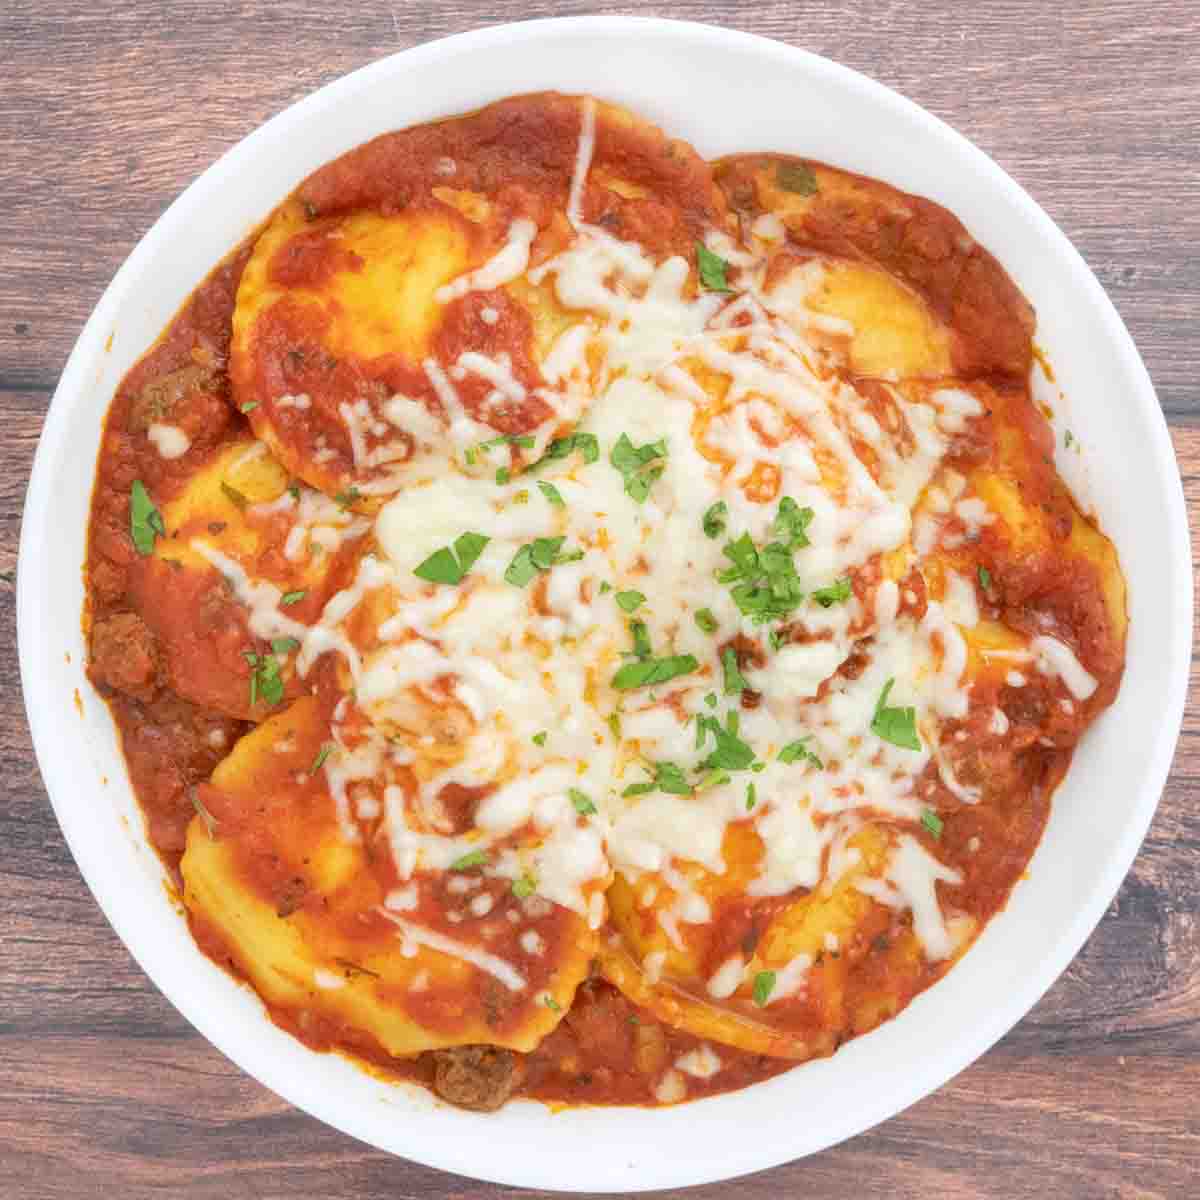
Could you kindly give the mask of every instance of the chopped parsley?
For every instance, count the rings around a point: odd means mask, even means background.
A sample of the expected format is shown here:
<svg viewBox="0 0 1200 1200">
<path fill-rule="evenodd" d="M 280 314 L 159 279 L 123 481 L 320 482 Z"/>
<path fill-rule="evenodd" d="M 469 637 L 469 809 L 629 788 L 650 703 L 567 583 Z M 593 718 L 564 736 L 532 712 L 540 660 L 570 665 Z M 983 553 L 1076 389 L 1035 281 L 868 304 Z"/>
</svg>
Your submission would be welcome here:
<svg viewBox="0 0 1200 1200">
<path fill-rule="evenodd" d="M 537 575 L 560 563 L 575 561 L 583 557 L 583 550 L 562 551 L 562 547 L 565 537 L 560 536 L 551 538 L 539 538 L 520 547 L 507 568 L 504 577 L 507 582 L 516 587 L 524 587 Z"/>
<path fill-rule="evenodd" d="M 808 507 L 800 508 L 792 497 L 784 496 L 781 500 L 772 531 L 783 539 L 786 548 L 790 551 L 806 547 L 810 544 L 806 531 L 814 516 L 813 508 Z"/>
<path fill-rule="evenodd" d="M 759 550 L 748 534 L 744 533 L 735 541 L 725 543 L 724 552 L 734 565 L 717 572 L 718 582 L 731 585 L 731 595 L 740 612 L 760 624 L 785 617 L 796 609 L 804 596 L 790 552 L 781 543 L 773 542 Z"/>
<path fill-rule="evenodd" d="M 547 731 L 543 730 L 532 736 L 531 740 L 536 745 L 540 747 L 544 747 L 548 735 Z"/>
<path fill-rule="evenodd" d="M 823 608 L 829 608 L 838 603 L 843 603 L 849 599 L 852 593 L 851 585 L 848 578 L 838 579 L 834 584 L 827 587 L 816 589 L 812 594 L 812 599 Z"/>
<path fill-rule="evenodd" d="M 487 861 L 487 853 L 482 850 L 475 850 L 462 855 L 450 864 L 450 871 L 465 871 L 484 865 Z"/>
<path fill-rule="evenodd" d="M 536 445 L 535 437 L 527 435 L 504 434 L 479 444 L 476 449 L 482 452 L 486 452 L 501 445 L 510 445 L 528 449 L 532 448 Z"/>
<path fill-rule="evenodd" d="M 244 657 L 251 669 L 249 684 L 250 706 L 254 707 L 260 698 L 268 705 L 274 707 L 282 701 L 284 693 L 284 684 L 280 674 L 280 665 L 276 657 L 272 654 L 259 655 L 253 652 L 244 652 Z"/>
<path fill-rule="evenodd" d="M 809 545 L 806 530 L 814 515 L 811 508 L 800 508 L 791 497 L 784 496 L 771 529 L 778 539 L 758 548 L 747 532 L 724 545 L 723 552 L 733 565 L 717 572 L 718 582 L 731 585 L 731 594 L 741 613 L 759 624 L 782 618 L 794 611 L 804 597 L 792 555 L 794 551 Z"/>
<path fill-rule="evenodd" d="M 807 164 L 793 161 L 777 163 L 775 179 L 776 185 L 783 190 L 806 196 L 816 194 L 819 188 L 815 174 Z"/>
<path fill-rule="evenodd" d="M 512 881 L 511 888 L 513 895 L 520 899 L 524 899 L 534 894 L 536 890 L 537 884 L 535 879 L 528 875 L 524 875 Z"/>
<path fill-rule="evenodd" d="M 777 977 L 775 971 L 761 971 L 756 974 L 753 985 L 753 999 L 755 1004 L 760 1007 L 765 1007 L 776 985 Z"/>
<path fill-rule="evenodd" d="M 539 470 L 550 462 L 565 458 L 576 449 L 581 452 L 585 465 L 596 462 L 599 457 L 599 444 L 595 434 L 577 431 L 562 438 L 555 439 L 549 443 L 543 457 L 526 467 L 527 473 Z"/>
<path fill-rule="evenodd" d="M 783 634 L 776 630 L 771 630 L 768 636 L 768 642 L 772 651 L 777 651 L 785 644 L 786 640 Z"/>
<path fill-rule="evenodd" d="M 607 581 L 602 581 L 599 586 L 599 594 L 603 595 L 611 591 L 613 586 Z"/>
<path fill-rule="evenodd" d="M 621 609 L 628 613 L 634 612 L 646 599 L 644 594 L 636 590 L 631 590 L 616 593 L 614 599 Z"/>
<path fill-rule="evenodd" d="M 645 501 L 653 484 L 665 471 L 665 463 L 660 461 L 667 457 L 667 446 L 664 440 L 635 447 L 627 434 L 622 433 L 610 454 L 610 464 L 619 471 L 624 480 L 624 490 L 637 504 Z"/>
<path fill-rule="evenodd" d="M 307 593 L 307 589 L 298 589 L 286 593 L 281 597 L 280 604 L 284 607 L 289 607 L 298 603 L 303 600 Z"/>
<path fill-rule="evenodd" d="M 670 680 L 696 671 L 699 666 L 697 659 L 690 654 L 648 659 L 628 664 L 620 668 L 613 677 L 612 686 L 619 690 L 629 690 L 666 682 Z"/>
<path fill-rule="evenodd" d="M 240 411 L 244 414 L 248 414 L 256 409 L 259 405 L 259 401 L 253 401 L 242 404 L 240 407 Z"/>
<path fill-rule="evenodd" d="M 496 484 L 500 486 L 506 485 L 511 480 L 511 470 L 507 467 L 501 467 L 496 470 L 495 477 Z"/>
<path fill-rule="evenodd" d="M 622 793 L 623 798 L 647 794 L 657 791 L 673 794 L 684 795 L 691 794 L 692 788 L 678 764 L 667 761 L 650 763 L 646 769 L 651 775 L 651 779 L 645 782 L 628 785 Z"/>
<path fill-rule="evenodd" d="M 244 510 L 249 505 L 249 500 L 243 493 L 223 480 L 220 485 L 222 493 L 240 510 Z"/>
<path fill-rule="evenodd" d="M 538 488 L 546 498 L 550 504 L 556 507 L 565 507 L 565 502 L 559 490 L 554 484 L 543 481 L 538 481 Z"/>
<path fill-rule="evenodd" d="M 457 585 L 468 573 L 490 540 L 488 536 L 473 532 L 466 532 L 455 540 L 453 547 L 442 547 L 421 562 L 413 571 L 417 577 L 434 584 Z"/>
<path fill-rule="evenodd" d="M 166 536 L 165 526 L 161 514 L 151 500 L 142 480 L 135 480 L 132 485 L 130 501 L 130 531 L 137 553 L 144 557 L 152 554 L 156 538 Z"/>
<path fill-rule="evenodd" d="M 1064 447 L 1068 449 L 1071 448 L 1075 441 L 1074 435 L 1070 429 L 1064 430 Z"/>
<path fill-rule="evenodd" d="M 698 725 L 705 735 L 711 734 L 716 746 L 701 763 L 702 768 L 708 770 L 743 770 L 750 768 L 755 759 L 755 754 L 751 746 L 739 737 L 739 717 L 737 711 L 731 711 L 726 714 L 724 727 L 717 718 L 701 713 L 697 718 Z"/>
<path fill-rule="evenodd" d="M 704 698 L 704 702 L 708 707 L 712 708 L 716 706 L 719 701 L 715 692 L 708 692 Z"/>
<path fill-rule="evenodd" d="M 354 485 L 349 488 L 341 491 L 334 496 L 335 503 L 343 510 L 347 509 L 351 507 L 360 500 L 361 496 L 359 489 Z"/>
<path fill-rule="evenodd" d="M 547 993 L 544 997 L 544 1003 L 546 1007 L 555 1012 L 561 1012 L 561 1004 L 552 996 Z"/>
<path fill-rule="evenodd" d="M 724 693 L 729 696 L 749 689 L 749 685 L 740 670 L 736 651 L 731 647 L 726 647 L 722 654 L 722 663 L 724 682 Z"/>
<path fill-rule="evenodd" d="M 333 744 L 327 743 L 321 747 L 316 756 L 310 769 L 309 774 L 314 776 L 320 770 L 328 758 L 333 749 Z"/>
<path fill-rule="evenodd" d="M 632 653 L 638 661 L 625 664 L 613 675 L 612 686 L 619 690 L 628 690 L 665 682 L 698 669 L 698 660 L 692 655 L 677 655 L 655 658 L 652 651 L 648 630 L 644 622 L 634 621 L 629 624 L 634 643 Z"/>
<path fill-rule="evenodd" d="M 923 810 L 921 817 L 921 825 L 936 839 L 940 839 L 944 828 L 944 823 L 942 819 L 934 810 L 927 808 Z"/>
<path fill-rule="evenodd" d="M 274 638 L 271 642 L 272 651 L 276 654 L 284 656 L 300 648 L 300 641 L 293 637 Z"/>
<path fill-rule="evenodd" d="M 807 742 L 811 739 L 807 736 L 788 743 L 779 751 L 778 760 L 786 764 L 790 764 L 800 761 L 806 761 L 811 763 L 819 769 L 823 769 L 823 764 L 819 757 L 807 747 Z"/>
<path fill-rule="evenodd" d="M 747 811 L 751 811 L 755 807 L 756 801 L 756 786 L 752 780 L 747 786 L 745 807 Z"/>
<path fill-rule="evenodd" d="M 717 629 L 719 624 L 717 619 L 710 609 L 706 608 L 698 609 L 694 614 L 695 624 L 706 634 L 713 634 Z"/>
<path fill-rule="evenodd" d="M 980 586 L 986 591 L 991 589 L 992 579 L 990 572 L 986 567 L 982 565 L 978 567 L 978 578 Z"/>
<path fill-rule="evenodd" d="M 729 263 L 718 255 L 710 250 L 701 242 L 696 242 L 698 268 L 701 284 L 706 290 L 727 293 L 732 291 L 727 281 L 726 274 Z"/>
<path fill-rule="evenodd" d="M 914 707 L 887 707 L 887 699 L 895 682 L 893 677 L 886 683 L 878 700 L 870 726 L 872 732 L 884 740 L 901 748 L 919 751 L 923 748 L 916 730 L 915 711 Z"/>
<path fill-rule="evenodd" d="M 716 502 L 707 509 L 702 519 L 702 526 L 704 534 L 710 539 L 714 539 L 725 532 L 728 507 L 725 501 L 721 500 Z"/>
<path fill-rule="evenodd" d="M 597 811 L 596 806 L 586 793 L 577 788 L 568 788 L 568 794 L 577 813 L 583 816 L 594 815 Z"/>
</svg>

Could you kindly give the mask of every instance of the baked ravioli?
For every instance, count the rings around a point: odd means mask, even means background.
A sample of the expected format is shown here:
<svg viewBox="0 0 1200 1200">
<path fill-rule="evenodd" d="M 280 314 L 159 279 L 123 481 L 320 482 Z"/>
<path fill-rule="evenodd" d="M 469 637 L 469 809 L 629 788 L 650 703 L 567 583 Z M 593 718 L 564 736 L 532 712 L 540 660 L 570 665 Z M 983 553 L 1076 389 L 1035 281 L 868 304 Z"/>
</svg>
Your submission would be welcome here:
<svg viewBox="0 0 1200 1200">
<path fill-rule="evenodd" d="M 99 457 L 87 565 L 91 677 L 110 702 L 151 840 L 168 866 L 199 948 L 257 992 L 272 1018 L 305 1042 L 483 1111 L 519 1095 L 556 1103 L 672 1104 L 742 1086 L 822 1055 L 895 1015 L 963 956 L 1027 869 L 1077 742 L 1120 685 L 1126 632 L 1125 588 L 1114 549 L 1057 476 L 1051 427 L 1032 395 L 1034 312 L 999 264 L 951 213 L 920 197 L 808 160 L 761 152 L 710 162 L 634 114 L 592 98 L 539 93 L 376 139 L 316 171 L 202 285 L 116 392 Z"/>
</svg>

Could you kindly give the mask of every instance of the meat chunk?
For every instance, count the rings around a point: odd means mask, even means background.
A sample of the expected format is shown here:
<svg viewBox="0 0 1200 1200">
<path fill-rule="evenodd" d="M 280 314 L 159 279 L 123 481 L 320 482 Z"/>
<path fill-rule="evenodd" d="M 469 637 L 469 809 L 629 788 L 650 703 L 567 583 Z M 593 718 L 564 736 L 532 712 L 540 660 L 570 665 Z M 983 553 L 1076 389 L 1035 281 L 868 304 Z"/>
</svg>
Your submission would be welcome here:
<svg viewBox="0 0 1200 1200">
<path fill-rule="evenodd" d="M 191 443 L 212 443 L 218 439 L 233 415 L 227 397 L 228 385 L 225 376 L 210 368 L 193 363 L 155 378 L 146 384 L 132 401 L 128 411 L 127 425 L 130 433 L 144 433 L 153 425 L 166 424 L 180 429 Z"/>
<path fill-rule="evenodd" d="M 151 699 L 157 690 L 158 660 L 158 647 L 153 633 L 135 613 L 124 612 L 99 620 L 93 625 L 92 636 L 91 675 L 96 683 L 143 700 Z"/>
<path fill-rule="evenodd" d="M 523 1062 L 519 1055 L 507 1049 L 486 1045 L 467 1045 L 433 1052 L 434 1066 L 434 1089 L 440 1097 L 460 1107 L 475 1111 L 496 1111 L 508 1100 L 523 1075 Z"/>
<path fill-rule="evenodd" d="M 192 393 L 216 391 L 215 372 L 195 363 L 154 378 L 143 387 L 129 407 L 128 426 L 131 432 L 144 432 L 153 423 L 177 423 L 189 405 Z"/>
</svg>

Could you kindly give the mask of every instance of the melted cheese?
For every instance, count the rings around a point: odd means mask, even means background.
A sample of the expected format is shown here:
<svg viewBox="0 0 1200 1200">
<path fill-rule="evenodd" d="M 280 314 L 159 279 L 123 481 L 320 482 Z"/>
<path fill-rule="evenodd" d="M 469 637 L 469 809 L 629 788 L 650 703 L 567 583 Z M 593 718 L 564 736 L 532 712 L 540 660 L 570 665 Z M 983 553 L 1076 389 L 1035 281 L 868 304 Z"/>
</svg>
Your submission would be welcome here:
<svg viewBox="0 0 1200 1200">
<path fill-rule="evenodd" d="M 759 219 L 748 250 L 714 230 L 708 242 L 738 268 L 736 295 L 696 290 L 683 257 L 655 261 L 639 246 L 583 221 L 582 200 L 594 142 L 594 105 L 586 100 L 567 214 L 575 236 L 555 257 L 528 271 L 534 224 L 519 218 L 492 259 L 437 289 L 439 304 L 525 277 L 549 288 L 573 320 L 544 361 L 542 399 L 597 440 L 601 460 L 585 465 L 575 450 L 507 483 L 430 456 L 446 435 L 457 450 L 491 439 L 495 430 L 466 412 L 454 384 L 472 374 L 488 381 L 495 403 L 526 398 L 506 359 L 468 350 L 451 363 L 421 361 L 442 413 L 397 394 L 383 404 L 383 423 L 364 405 L 341 408 L 357 468 L 425 465 L 371 487 L 391 496 L 372 524 L 374 551 L 310 627 L 289 618 L 278 591 L 202 544 L 195 547 L 229 579 L 258 637 L 297 636 L 301 673 L 330 650 L 344 663 L 347 696 L 334 714 L 332 750 L 323 766 L 346 841 L 359 840 L 358 821 L 382 813 L 382 835 L 403 885 L 382 909 L 409 951 L 422 947 L 466 961 L 515 992 L 527 986 L 522 970 L 467 939 L 449 938 L 401 916 L 416 872 L 446 872 L 463 854 L 482 853 L 489 876 L 532 881 L 535 901 L 567 908 L 598 927 L 613 872 L 645 885 L 664 944 L 642 962 L 650 983 L 713 915 L 709 881 L 729 874 L 725 845 L 732 828 L 750 827 L 763 845 L 743 884 L 752 898 L 827 887 L 862 860 L 848 839 L 876 813 L 915 827 L 923 809 L 915 785 L 930 762 L 962 800 L 973 799 L 938 753 L 942 726 L 969 711 L 968 650 L 961 631 L 980 620 L 973 585 L 950 571 L 944 598 L 915 619 L 883 565 L 889 556 L 930 553 L 944 524 L 955 518 L 974 533 L 995 518 L 951 473 L 934 484 L 951 438 L 984 409 L 970 392 L 942 388 L 923 401 L 891 388 L 885 416 L 833 369 L 824 336 L 854 334 L 845 320 L 808 307 L 822 287 L 822 263 L 811 260 L 768 285 L 767 248 L 783 234 L 777 220 Z M 792 641 L 766 650 L 769 630 L 744 615 L 718 574 L 731 565 L 724 546 L 744 534 L 761 547 L 772 540 L 782 497 L 812 514 L 793 561 L 806 596 L 787 619 Z M 740 634 L 764 649 L 741 673 L 763 701 L 740 714 L 739 737 L 753 749 L 760 770 L 732 772 L 687 795 L 642 787 L 664 761 L 696 781 L 713 743 L 696 737 L 698 717 L 727 721 L 738 700 L 724 694 L 720 645 Z M 953 952 L 935 885 L 962 881 L 908 833 L 897 834 L 883 873 L 858 880 L 859 891 L 911 915 L 915 933 L 931 960 Z M 656 655 L 694 656 L 698 667 L 660 687 L 618 691 L 611 681 L 631 650 L 630 615 L 614 599 L 633 590 L 645 596 L 634 614 Z M 335 513 L 305 493 L 288 557 L 358 534 L 360 518 Z M 467 532 L 488 541 L 457 585 L 430 585 L 414 569 Z M 662 448 L 638 498 L 609 458 L 620 439 Z M 898 746 L 873 731 L 876 712 L 886 688 L 890 705 L 914 708 L 921 749 Z M 1040 638 L 1036 661 L 1082 699 L 1091 679 L 1062 643 Z M 505 578 L 513 562 L 536 539 L 561 539 L 560 560 L 518 587 Z M 439 798 L 449 784 L 482 790 L 471 831 L 451 834 Z M 660 1083 L 660 1097 L 683 1098 L 682 1072 L 707 1079 L 721 1064 L 706 1046 L 681 1059 Z M 734 954 L 704 984 L 719 1001 L 746 985 L 747 963 Z M 778 972 L 772 1003 L 803 990 L 813 958 L 795 954 Z M 780 751 L 800 740 L 821 763 L 782 761 Z M 704 518 L 722 504 L 727 532 L 706 538 Z M 519 944 L 533 958 L 544 942 L 530 930 Z M 856 582 L 826 606 L 812 594 Z M 407 440 L 370 445 L 392 426 Z M 544 450 L 550 426 L 538 431 L 531 460 Z M 491 908 L 483 894 L 468 902 L 477 917 Z M 704 609 L 717 631 L 698 627 Z M 860 669 L 840 672 L 853 653 Z"/>
</svg>

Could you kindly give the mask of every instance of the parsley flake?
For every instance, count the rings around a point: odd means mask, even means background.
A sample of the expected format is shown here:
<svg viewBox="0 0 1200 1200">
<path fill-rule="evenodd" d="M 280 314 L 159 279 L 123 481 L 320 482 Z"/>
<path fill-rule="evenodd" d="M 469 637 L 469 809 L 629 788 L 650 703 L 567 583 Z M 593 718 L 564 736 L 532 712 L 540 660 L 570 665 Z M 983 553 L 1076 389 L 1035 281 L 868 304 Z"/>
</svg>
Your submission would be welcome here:
<svg viewBox="0 0 1200 1200">
<path fill-rule="evenodd" d="M 335 503 L 343 510 L 347 509 L 351 507 L 360 500 L 361 496 L 359 489 L 354 485 L 349 488 L 341 491 L 334 496 Z"/>
<path fill-rule="evenodd" d="M 710 250 L 702 242 L 697 242 L 696 246 L 699 275 L 702 286 L 709 291 L 728 293 L 732 291 L 727 281 L 726 274 L 730 263 Z"/>
<path fill-rule="evenodd" d="M 507 484 L 511 478 L 511 472 L 509 468 L 505 467 L 499 467 L 495 474 L 495 480 L 496 484 L 502 486 Z"/>
<path fill-rule="evenodd" d="M 538 488 L 546 498 L 550 504 L 556 507 L 565 507 L 565 502 L 559 490 L 554 484 L 543 481 L 538 481 Z"/>
<path fill-rule="evenodd" d="M 686 795 L 692 792 L 692 788 L 678 764 L 668 761 L 650 763 L 646 770 L 652 775 L 649 781 L 629 785 L 622 792 L 623 797 L 643 795 L 658 791 L 673 794 Z"/>
<path fill-rule="evenodd" d="M 254 707 L 260 698 L 269 706 L 275 707 L 282 701 L 284 693 L 284 684 L 280 674 L 280 664 L 273 654 L 258 655 L 247 651 L 244 656 L 251 669 L 249 684 L 250 706 Z"/>
<path fill-rule="evenodd" d="M 534 894 L 537 886 L 536 880 L 530 876 L 524 875 L 512 881 L 511 888 L 513 895 L 520 899 L 524 899 Z"/>
<path fill-rule="evenodd" d="M 982 565 L 978 567 L 978 578 L 980 586 L 986 591 L 991 588 L 992 578 L 989 569 Z"/>
<path fill-rule="evenodd" d="M 747 786 L 746 797 L 746 802 L 745 806 L 747 811 L 751 811 L 755 807 L 756 801 L 756 786 L 752 780 Z"/>
<path fill-rule="evenodd" d="M 753 987 L 753 999 L 755 1004 L 760 1007 L 765 1007 L 776 985 L 777 977 L 775 971 L 759 971 L 755 977 Z"/>
<path fill-rule="evenodd" d="M 807 747 L 807 743 L 811 738 L 807 736 L 786 744 L 779 752 L 778 760 L 786 764 L 790 764 L 800 761 L 807 761 L 819 769 L 823 769 L 823 764 L 819 757 Z"/>
<path fill-rule="evenodd" d="M 714 539 L 724 533 L 726 528 L 728 509 L 726 502 L 722 500 L 716 502 L 707 509 L 702 519 L 702 530 L 709 539 Z"/>
<path fill-rule="evenodd" d="M 487 853 L 482 850 L 475 850 L 462 855 L 450 864 L 450 871 L 466 871 L 484 865 L 487 861 Z"/>
<path fill-rule="evenodd" d="M 722 663 L 724 682 L 724 693 L 729 696 L 749 689 L 749 685 L 740 670 L 736 651 L 731 647 L 726 647 L 722 654 Z"/>
<path fill-rule="evenodd" d="M 917 751 L 922 750 L 922 744 L 916 730 L 915 711 L 914 707 L 887 707 L 887 699 L 895 682 L 893 677 L 887 681 L 878 700 L 870 726 L 872 732 L 884 740 L 901 748 Z"/>
<path fill-rule="evenodd" d="M 717 619 L 710 609 L 706 608 L 698 609 L 694 614 L 695 624 L 706 634 L 713 634 L 717 629 L 719 624 Z"/>
<path fill-rule="evenodd" d="M 280 603 L 281 607 L 290 607 L 298 603 L 303 600 L 307 593 L 307 589 L 300 589 L 285 593 L 281 598 Z"/>
<path fill-rule="evenodd" d="M 664 440 L 635 447 L 627 434 L 622 433 L 610 454 L 610 464 L 621 473 L 624 480 L 624 491 L 637 503 L 643 503 L 648 496 L 651 486 L 665 471 L 665 463 L 658 461 L 667 457 L 667 446 Z"/>
<path fill-rule="evenodd" d="M 299 640 L 293 637 L 274 638 L 271 642 L 272 651 L 276 654 L 285 656 L 299 648 L 301 644 Z"/>
<path fill-rule="evenodd" d="M 629 690 L 666 682 L 670 680 L 696 671 L 700 665 L 694 656 L 688 654 L 648 659 L 628 664 L 620 668 L 612 678 L 612 686 L 618 690 Z"/>
<path fill-rule="evenodd" d="M 944 828 L 944 822 L 940 816 L 934 810 L 927 808 L 923 810 L 920 821 L 923 827 L 936 839 L 940 839 Z"/>
<path fill-rule="evenodd" d="M 586 793 L 577 788 L 568 788 L 568 794 L 577 813 L 582 816 L 594 815 L 597 811 L 596 806 Z"/>
<path fill-rule="evenodd" d="M 543 457 L 526 467 L 527 473 L 539 470 L 550 462 L 568 457 L 571 452 L 578 450 L 582 455 L 585 466 L 595 462 L 599 459 L 599 444 L 595 434 L 576 431 L 564 437 L 555 439 L 549 443 Z"/>
<path fill-rule="evenodd" d="M 583 557 L 582 550 L 563 551 L 562 547 L 565 537 L 560 536 L 551 538 L 539 538 L 520 547 L 507 568 L 504 577 L 507 582 L 516 587 L 524 587 L 537 575 L 560 563 L 575 561 Z"/>
<path fill-rule="evenodd" d="M 156 537 L 166 537 L 165 526 L 161 514 L 151 500 L 147 490 L 141 480 L 135 480 L 132 485 L 130 500 L 130 531 L 137 553 L 144 557 L 152 554 Z"/>
<path fill-rule="evenodd" d="M 544 747 L 548 736 L 547 731 L 544 730 L 532 736 L 531 740 L 536 745 L 540 747 Z"/>
<path fill-rule="evenodd" d="M 739 736 L 739 717 L 737 711 L 731 711 L 726 714 L 724 727 L 716 717 L 702 714 L 697 717 L 698 723 L 706 735 L 711 734 L 716 746 L 701 763 L 701 768 L 709 770 L 746 770 L 755 760 L 754 750 Z"/>
<path fill-rule="evenodd" d="M 836 604 L 845 602 L 851 597 L 852 591 L 849 579 L 843 577 L 830 586 L 814 590 L 811 598 L 823 608 L 829 608 Z"/>
<path fill-rule="evenodd" d="M 810 544 L 806 531 L 814 516 L 813 508 L 808 507 L 800 508 L 792 497 L 784 496 L 781 500 L 776 518 L 771 529 L 781 538 L 789 551 L 806 547 Z"/>
<path fill-rule="evenodd" d="M 325 743 L 320 749 L 315 757 L 312 765 L 308 774 L 315 776 L 325 763 L 333 749 L 332 743 Z"/>
<path fill-rule="evenodd" d="M 544 1003 L 546 1007 L 555 1012 L 563 1011 L 559 1002 L 552 996 L 547 993 L 544 997 Z"/>
<path fill-rule="evenodd" d="M 634 612 L 646 599 L 644 594 L 636 590 L 631 590 L 616 593 L 614 599 L 621 609 L 628 613 Z"/>
<path fill-rule="evenodd" d="M 442 547 L 420 563 L 413 572 L 417 577 L 434 584 L 457 585 L 468 573 L 490 540 L 488 536 L 473 532 L 466 532 L 456 539 L 452 547 Z"/>
</svg>

